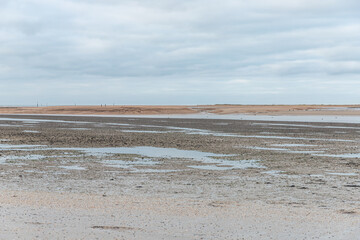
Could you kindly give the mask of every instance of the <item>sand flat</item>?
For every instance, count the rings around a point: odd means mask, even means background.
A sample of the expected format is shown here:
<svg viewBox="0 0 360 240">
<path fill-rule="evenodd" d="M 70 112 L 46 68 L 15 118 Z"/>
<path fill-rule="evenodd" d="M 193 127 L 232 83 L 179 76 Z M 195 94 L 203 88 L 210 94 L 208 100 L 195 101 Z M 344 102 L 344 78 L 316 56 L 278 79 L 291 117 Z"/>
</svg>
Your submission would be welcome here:
<svg viewBox="0 0 360 240">
<path fill-rule="evenodd" d="M 225 114 L 242 114 L 271 115 L 327 115 L 360 116 L 360 105 L 178 105 L 180 106 L 173 105 L 163 106 L 137 105 L 131 106 L 127 105 L 123 106 L 115 105 L 103 105 L 99 106 L 60 106 L 38 107 L 0 107 L 0 114 L 63 114 L 86 115 L 147 115 L 170 114 L 193 114 L 202 113 Z"/>
<path fill-rule="evenodd" d="M 129 196 L 103 196 L 87 194 L 37 192 L 23 191 L 8 191 L 0 190 L 0 213 L 9 219 L 3 219 L 0 234 L 0 238 L 46 238 L 59 239 L 63 238 L 80 239 L 98 238 L 105 239 L 261 239 L 357 239 L 360 233 L 359 219 L 349 214 L 320 209 L 316 210 L 305 207 L 280 206 L 250 201 L 241 203 L 230 201 L 215 201 L 200 199 L 196 200 L 183 198 L 156 198 Z"/>
<path fill-rule="evenodd" d="M 0 211 L 3 217 L 0 238 L 85 239 L 93 238 L 108 239 L 329 239 L 357 239 L 360 227 L 360 172 L 358 155 L 360 151 L 359 123 L 332 122 L 291 122 L 254 120 L 177 118 L 77 116 L 35 115 L 0 115 L 0 122 L 0 164 Z"/>
</svg>

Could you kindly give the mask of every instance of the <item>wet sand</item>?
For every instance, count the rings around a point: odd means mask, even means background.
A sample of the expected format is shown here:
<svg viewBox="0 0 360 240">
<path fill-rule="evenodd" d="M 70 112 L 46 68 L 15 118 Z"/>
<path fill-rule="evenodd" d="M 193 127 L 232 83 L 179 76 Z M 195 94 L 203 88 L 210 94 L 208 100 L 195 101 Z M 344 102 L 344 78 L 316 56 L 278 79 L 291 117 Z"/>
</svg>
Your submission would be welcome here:
<svg viewBox="0 0 360 240">
<path fill-rule="evenodd" d="M 2 217 L 1 238 L 106 239 L 339 239 L 356 239 L 360 234 L 360 123 L 325 123 L 261 121 L 251 120 L 142 118 L 130 117 L 32 116 L 2 115 L 0 119 L 0 182 L 0 210 Z"/>
</svg>

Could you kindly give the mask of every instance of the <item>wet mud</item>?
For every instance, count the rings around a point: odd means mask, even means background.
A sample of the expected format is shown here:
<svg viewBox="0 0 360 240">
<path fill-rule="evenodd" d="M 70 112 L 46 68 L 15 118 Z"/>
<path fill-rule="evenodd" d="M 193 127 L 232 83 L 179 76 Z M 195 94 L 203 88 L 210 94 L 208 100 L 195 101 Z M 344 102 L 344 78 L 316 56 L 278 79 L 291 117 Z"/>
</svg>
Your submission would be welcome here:
<svg viewBox="0 0 360 240">
<path fill-rule="evenodd" d="M 215 203 L 206 207 L 222 208 L 230 202 L 239 204 L 253 202 L 279 207 L 302 208 L 312 210 L 329 210 L 335 214 L 356 217 L 360 216 L 360 124 L 348 123 L 325 123 L 258 121 L 211 119 L 191 119 L 103 117 L 55 116 L 32 116 L 2 115 L 0 119 L 0 176 L 1 190 L 6 191 L 35 192 L 45 192 L 53 194 L 80 194 L 93 195 L 105 198 L 122 196 L 135 197 L 139 199 L 154 198 L 202 200 Z M 131 229 L 141 229 L 139 225 L 133 227 L 96 224 L 88 231 L 110 230 L 113 234 Z M 37 223 L 38 219 L 33 220 L 35 225 L 44 226 Z"/>
<path fill-rule="evenodd" d="M 39 189 L 52 191 L 91 192 L 109 194 L 126 194 L 163 195 L 175 197 L 180 194 L 195 198 L 202 197 L 217 200 L 258 200 L 281 204 L 307 204 L 330 208 L 346 204 L 355 208 L 359 208 L 357 200 L 360 196 L 357 188 L 346 187 L 359 184 L 360 165 L 359 159 L 360 147 L 359 124 L 333 123 L 286 123 L 209 119 L 166 119 L 134 118 L 43 116 L 2 116 L 0 128 L 1 150 L 0 163 L 2 185 L 14 189 Z"/>
</svg>

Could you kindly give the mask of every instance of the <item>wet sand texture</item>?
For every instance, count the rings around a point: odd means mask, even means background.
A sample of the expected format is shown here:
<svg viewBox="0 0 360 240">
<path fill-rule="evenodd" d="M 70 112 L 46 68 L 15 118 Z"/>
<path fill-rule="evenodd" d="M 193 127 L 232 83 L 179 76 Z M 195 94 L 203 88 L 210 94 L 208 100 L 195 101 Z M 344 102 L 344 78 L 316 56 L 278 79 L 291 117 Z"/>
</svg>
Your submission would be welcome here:
<svg viewBox="0 0 360 240">
<path fill-rule="evenodd" d="M 0 208 L 1 217 L 0 239 L 237 239 L 360 239 L 360 124 L 353 123 L 299 122 L 211 119 L 174 119 L 162 118 L 59 116 L 34 116 L 2 115 L 0 119 Z"/>
</svg>

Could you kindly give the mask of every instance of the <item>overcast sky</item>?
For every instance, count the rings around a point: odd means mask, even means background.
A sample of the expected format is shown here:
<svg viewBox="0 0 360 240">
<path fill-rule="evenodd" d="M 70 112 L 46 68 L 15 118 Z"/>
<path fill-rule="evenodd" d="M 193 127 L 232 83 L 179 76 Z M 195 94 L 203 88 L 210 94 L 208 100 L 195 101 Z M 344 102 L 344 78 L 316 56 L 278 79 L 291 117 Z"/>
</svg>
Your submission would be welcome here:
<svg viewBox="0 0 360 240">
<path fill-rule="evenodd" d="M 38 100 L 40 104 L 191 104 L 236 103 L 241 104 L 312 103 L 360 103 L 360 0 L 169 0 L 0 0 L 0 105 L 34 105 Z"/>
</svg>

